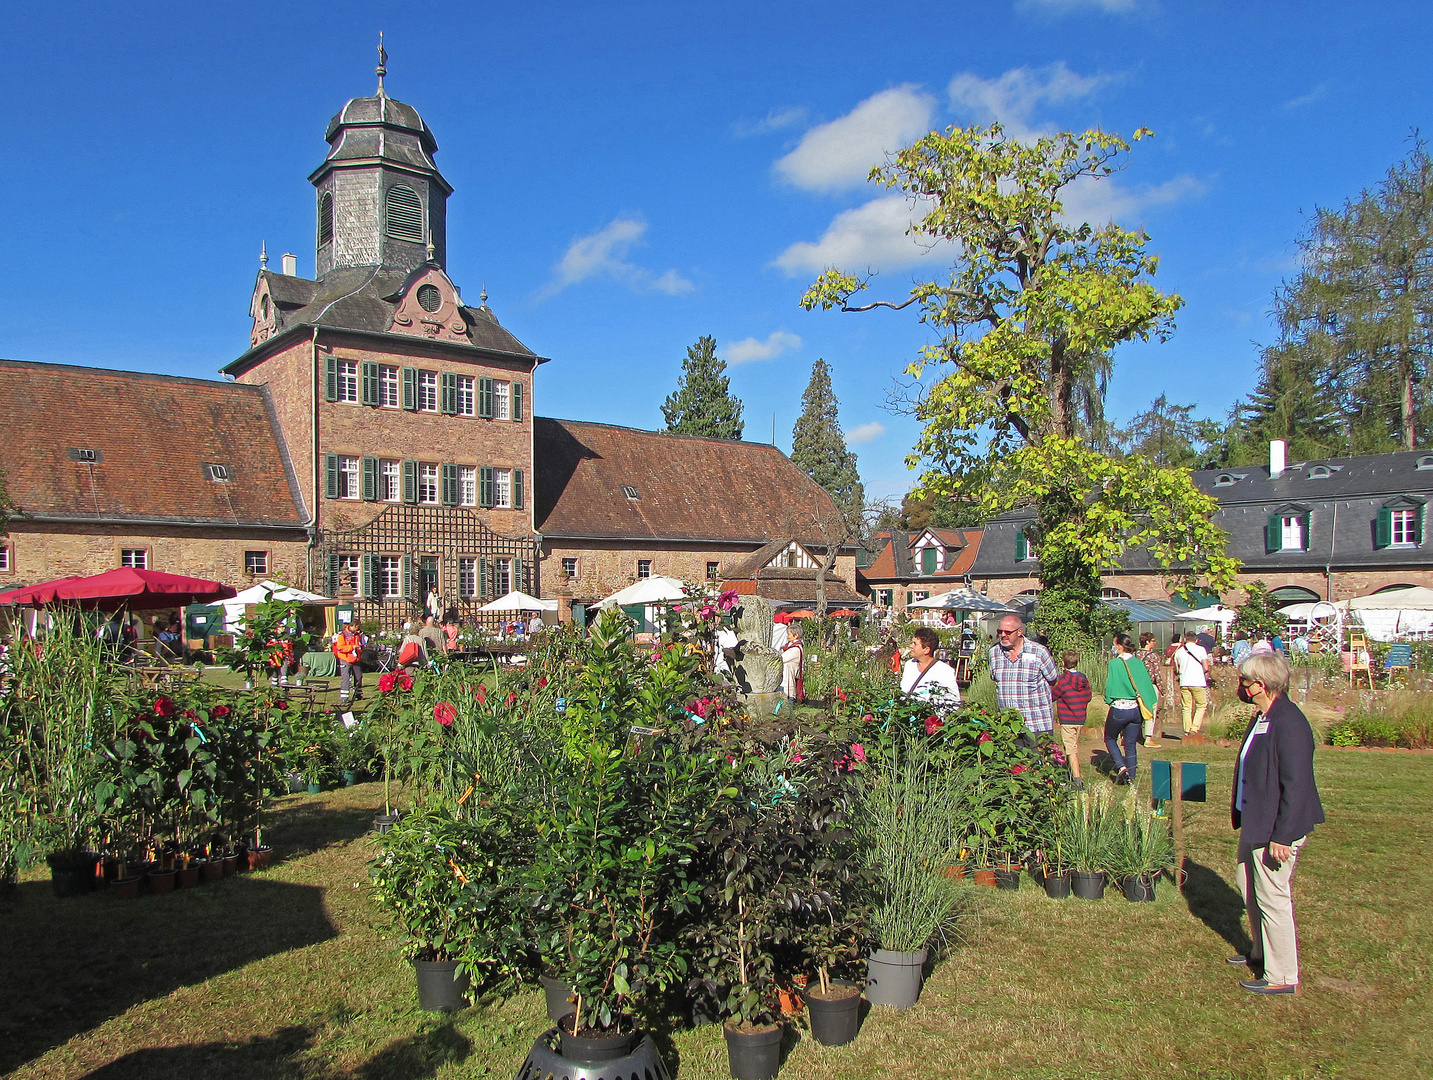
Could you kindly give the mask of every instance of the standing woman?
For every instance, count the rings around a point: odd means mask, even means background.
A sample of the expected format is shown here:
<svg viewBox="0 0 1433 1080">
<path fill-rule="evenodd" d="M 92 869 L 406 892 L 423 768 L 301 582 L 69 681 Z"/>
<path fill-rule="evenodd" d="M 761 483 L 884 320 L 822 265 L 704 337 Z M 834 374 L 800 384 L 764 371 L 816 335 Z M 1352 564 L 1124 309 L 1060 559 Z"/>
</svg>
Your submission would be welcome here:
<svg viewBox="0 0 1433 1080">
<path fill-rule="evenodd" d="M 1137 656 L 1144 666 L 1153 686 L 1157 687 L 1162 668 L 1162 660 L 1158 649 L 1156 636 L 1150 632 L 1140 633 L 1140 647 Z M 1158 721 L 1159 696 L 1156 692 L 1155 699 L 1151 704 L 1153 715 L 1143 721 L 1143 745 L 1149 749 L 1163 749 Z"/>
<path fill-rule="evenodd" d="M 1291 880 L 1297 858 L 1313 828 L 1325 820 L 1313 773 L 1314 737 L 1305 715 L 1287 696 L 1290 669 L 1282 655 L 1273 652 L 1250 655 L 1240 666 L 1239 698 L 1258 707 L 1240 749 L 1231 808 L 1231 825 L 1240 832 L 1236 878 L 1248 911 L 1252 946 L 1247 956 L 1230 957 L 1230 963 L 1247 964 L 1253 977 L 1240 983 L 1243 988 L 1257 994 L 1298 994 L 1299 971 Z"/>
<path fill-rule="evenodd" d="M 1117 768 L 1116 783 L 1128 785 L 1134 783 L 1137 767 L 1137 750 L 1142 722 L 1142 708 L 1152 714 L 1157 693 L 1145 667 L 1135 655 L 1133 642 L 1128 635 L 1120 634 L 1114 640 L 1115 656 L 1109 661 L 1105 693 L 1105 700 L 1109 707 L 1104 732 L 1107 749 Z M 1123 741 L 1123 754 L 1120 746 Z"/>
<path fill-rule="evenodd" d="M 783 689 L 788 699 L 795 703 L 804 699 L 804 685 L 802 673 L 804 656 L 800 627 L 791 626 L 788 630 L 787 640 L 780 650 L 780 655 L 783 666 Z"/>
</svg>

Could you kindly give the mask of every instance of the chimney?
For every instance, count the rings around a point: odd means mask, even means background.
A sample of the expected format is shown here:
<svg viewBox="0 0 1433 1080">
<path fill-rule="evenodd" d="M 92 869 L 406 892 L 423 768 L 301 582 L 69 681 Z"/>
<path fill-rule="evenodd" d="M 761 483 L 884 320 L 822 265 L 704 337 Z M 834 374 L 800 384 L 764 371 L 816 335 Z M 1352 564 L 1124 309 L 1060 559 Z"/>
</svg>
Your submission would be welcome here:
<svg viewBox="0 0 1433 1080">
<path fill-rule="evenodd" d="M 1272 440 L 1269 445 L 1269 468 L 1271 480 L 1279 478 L 1285 470 L 1286 443 L 1282 440 Z"/>
<path fill-rule="evenodd" d="M 284 276 L 297 277 L 297 259 L 295 254 L 291 253 L 284 253 L 282 257 L 282 272 Z"/>
</svg>

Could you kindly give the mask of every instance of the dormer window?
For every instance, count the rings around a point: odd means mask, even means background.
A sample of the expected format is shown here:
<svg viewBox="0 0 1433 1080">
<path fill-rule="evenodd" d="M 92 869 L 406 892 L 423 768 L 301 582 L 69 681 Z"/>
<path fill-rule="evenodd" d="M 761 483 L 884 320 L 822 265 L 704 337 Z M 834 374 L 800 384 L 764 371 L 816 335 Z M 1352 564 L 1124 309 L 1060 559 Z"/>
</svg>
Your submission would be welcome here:
<svg viewBox="0 0 1433 1080">
<path fill-rule="evenodd" d="M 634 487 L 629 485 L 622 485 L 621 490 L 623 495 L 630 500 L 636 500 L 640 498 L 638 490 Z"/>
<path fill-rule="evenodd" d="M 1222 473 L 1215 477 L 1214 486 L 1217 488 L 1231 486 L 1237 483 L 1244 476 L 1240 474 Z"/>
<path fill-rule="evenodd" d="M 1327 479 L 1335 473 L 1342 470 L 1343 466 L 1339 465 L 1333 465 L 1318 464 L 1309 466 L 1307 477 L 1312 480 L 1323 479 Z"/>
<path fill-rule="evenodd" d="M 1017 562 L 1038 561 L 1036 546 L 1026 535 L 1023 528 L 1017 531 L 1015 539 L 1015 558 Z"/>
<path fill-rule="evenodd" d="M 1379 548 L 1415 548 L 1422 544 L 1424 504 L 1410 498 L 1399 498 L 1388 503 L 1378 510 L 1375 525 L 1375 546 Z"/>
<path fill-rule="evenodd" d="M 388 189 L 386 200 L 386 231 L 388 236 L 400 240 L 416 243 L 423 243 L 422 201 L 416 191 L 404 185 L 396 185 Z"/>
<path fill-rule="evenodd" d="M 226 465 L 211 463 L 205 463 L 203 467 L 207 479 L 216 482 L 227 482 L 231 479 L 229 471 Z"/>
<path fill-rule="evenodd" d="M 1266 553 L 1305 551 L 1309 549 L 1311 516 L 1309 508 L 1291 504 L 1280 509 L 1268 518 L 1265 531 Z"/>
<path fill-rule="evenodd" d="M 1420 457 L 1416 460 L 1415 467 L 1416 471 L 1424 471 L 1433 470 L 1433 455 L 1425 455 Z"/>
<path fill-rule="evenodd" d="M 99 451 L 89 448 L 73 448 L 69 450 L 70 459 L 75 461 L 90 464 L 94 464 L 102 461 L 102 455 Z"/>
</svg>

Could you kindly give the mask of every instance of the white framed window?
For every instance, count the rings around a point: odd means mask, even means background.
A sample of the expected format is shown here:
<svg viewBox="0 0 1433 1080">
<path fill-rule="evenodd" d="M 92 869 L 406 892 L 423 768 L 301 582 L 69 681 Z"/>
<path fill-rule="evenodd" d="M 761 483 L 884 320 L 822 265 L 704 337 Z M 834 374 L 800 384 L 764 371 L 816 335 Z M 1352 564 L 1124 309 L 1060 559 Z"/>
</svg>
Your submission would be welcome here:
<svg viewBox="0 0 1433 1080">
<path fill-rule="evenodd" d="M 639 580 L 651 578 L 652 574 L 652 560 L 644 559 L 637 560 L 637 577 Z"/>
<path fill-rule="evenodd" d="M 576 557 L 562 557 L 561 564 L 563 573 L 570 577 L 576 577 L 578 568 L 578 561 Z"/>
<path fill-rule="evenodd" d="M 459 504 L 463 506 L 477 506 L 477 468 L 470 466 L 459 466 Z"/>
<path fill-rule="evenodd" d="M 0 573 L 6 572 L 10 572 L 12 568 L 11 561 L 10 549 L 8 545 L 0 543 Z"/>
<path fill-rule="evenodd" d="M 494 483 L 494 496 L 493 505 L 497 508 L 512 508 L 512 474 L 510 469 L 493 469 Z M 496 595 L 504 595 L 503 592 Z"/>
<path fill-rule="evenodd" d="M 1281 520 L 1281 545 L 1283 550 L 1304 550 L 1304 520 L 1302 516 L 1297 514 L 1284 514 Z"/>
<path fill-rule="evenodd" d="M 1409 508 L 1392 510 L 1390 515 L 1391 531 L 1391 545 L 1396 546 L 1415 546 L 1418 541 L 1418 510 Z"/>
<path fill-rule="evenodd" d="M 493 381 L 493 419 L 507 420 L 511 418 L 511 386 L 509 382 Z"/>
<path fill-rule="evenodd" d="M 339 554 L 337 558 L 338 584 L 338 593 L 345 595 L 353 595 L 358 593 L 360 584 L 361 560 L 358 554 Z"/>
<path fill-rule="evenodd" d="M 892 607 L 894 602 L 894 589 L 883 589 L 876 592 L 878 605 L 888 608 Z"/>
<path fill-rule="evenodd" d="M 706 577 L 711 580 L 717 579 L 720 574 L 720 565 L 719 561 L 708 561 L 706 564 Z"/>
<path fill-rule="evenodd" d="M 147 569 L 147 549 L 121 549 L 120 556 L 120 568 Z"/>
<path fill-rule="evenodd" d="M 422 504 L 435 505 L 439 503 L 439 479 L 440 471 L 438 463 L 419 463 L 418 472 L 418 502 Z"/>
<path fill-rule="evenodd" d="M 378 561 L 378 570 L 381 595 L 385 598 L 393 598 L 401 596 L 401 556 L 379 556 Z"/>
<path fill-rule="evenodd" d="M 362 498 L 361 483 L 361 459 L 357 457 L 339 456 L 337 460 L 337 490 L 336 497 L 343 499 L 357 500 Z"/>
<path fill-rule="evenodd" d="M 417 405 L 418 411 L 435 412 L 439 411 L 439 374 L 433 371 L 419 370 L 417 377 Z"/>
<path fill-rule="evenodd" d="M 245 573 L 254 576 L 262 576 L 268 574 L 268 552 L 263 550 L 247 550 L 244 555 Z"/>
<path fill-rule="evenodd" d="M 473 416 L 475 412 L 475 393 L 473 376 L 456 376 L 455 385 L 455 410 L 458 415 Z"/>
<path fill-rule="evenodd" d="M 359 404 L 359 366 L 357 361 L 347 360 L 338 360 L 336 366 L 335 401 Z"/>
<path fill-rule="evenodd" d="M 378 496 L 381 502 L 400 502 L 402 497 L 401 468 L 401 461 L 385 459 L 380 461 Z"/>
<path fill-rule="evenodd" d="M 390 408 L 399 408 L 401 404 L 400 377 L 400 371 L 397 366 L 387 365 L 380 365 L 378 369 L 379 379 L 379 406 Z"/>
<path fill-rule="evenodd" d="M 477 559 L 473 557 L 459 557 L 458 564 L 458 588 L 460 597 L 474 597 L 478 595 Z"/>
<path fill-rule="evenodd" d="M 493 563 L 493 595 L 499 597 L 504 596 L 511 591 L 512 561 L 508 558 L 496 558 Z"/>
</svg>

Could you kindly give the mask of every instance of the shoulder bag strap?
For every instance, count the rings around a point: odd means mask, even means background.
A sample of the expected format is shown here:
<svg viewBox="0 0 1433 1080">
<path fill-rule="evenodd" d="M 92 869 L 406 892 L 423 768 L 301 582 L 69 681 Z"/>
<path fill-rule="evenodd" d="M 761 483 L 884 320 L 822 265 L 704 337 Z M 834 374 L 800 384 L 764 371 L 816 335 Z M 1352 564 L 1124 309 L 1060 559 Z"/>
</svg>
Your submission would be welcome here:
<svg viewBox="0 0 1433 1080">
<path fill-rule="evenodd" d="M 1135 685 L 1128 663 L 1127 659 L 1120 657 L 1121 661 L 1125 668 L 1127 676 L 1132 690 L 1135 694 L 1136 700 L 1146 709 L 1151 708 L 1144 704 L 1142 697 L 1139 690 Z"/>
</svg>

